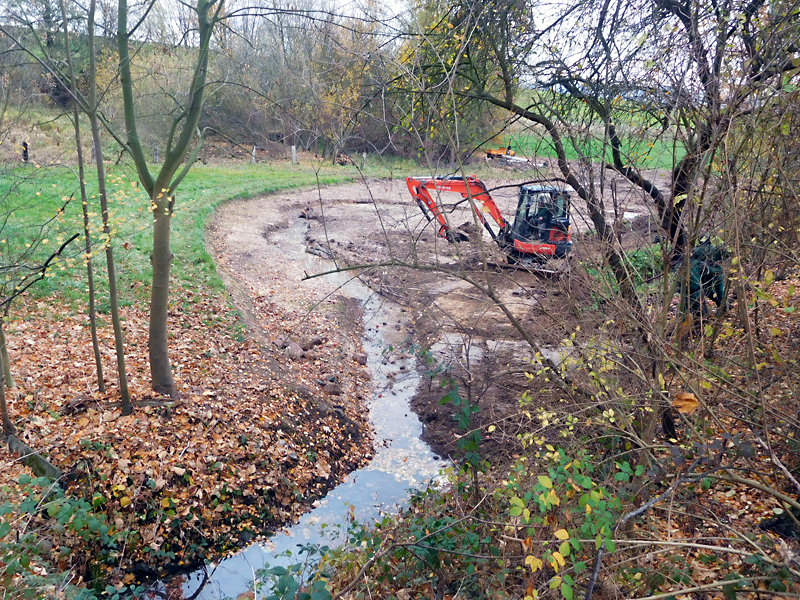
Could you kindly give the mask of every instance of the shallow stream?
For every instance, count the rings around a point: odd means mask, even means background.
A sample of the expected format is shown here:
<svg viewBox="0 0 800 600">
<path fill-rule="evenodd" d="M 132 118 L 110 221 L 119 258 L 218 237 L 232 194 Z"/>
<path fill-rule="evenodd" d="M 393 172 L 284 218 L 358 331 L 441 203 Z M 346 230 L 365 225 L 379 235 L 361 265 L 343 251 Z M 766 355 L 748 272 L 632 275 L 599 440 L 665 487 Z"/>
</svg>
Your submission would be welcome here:
<svg viewBox="0 0 800 600">
<path fill-rule="evenodd" d="M 402 334 L 389 324 L 400 323 L 403 316 L 400 307 L 375 294 L 358 280 L 343 274 L 326 276 L 326 282 L 341 286 L 337 293 L 361 300 L 363 306 L 364 350 L 367 354 L 374 392 L 368 404 L 370 417 L 375 433 L 375 456 L 367 466 L 350 474 L 347 479 L 329 492 L 312 511 L 302 516 L 298 523 L 281 530 L 265 543 L 255 543 L 232 556 L 189 575 L 183 586 L 184 596 L 204 600 L 234 598 L 252 588 L 257 571 L 267 566 L 286 566 L 300 562 L 304 557 L 297 555 L 301 546 L 315 544 L 337 546 L 343 544 L 350 519 L 366 524 L 397 511 L 407 503 L 412 490 L 422 489 L 438 476 L 447 463 L 436 456 L 421 439 L 422 425 L 410 408 L 410 402 L 422 380 L 414 357 L 389 349 L 403 343 Z M 332 269 L 332 263 L 305 252 L 304 242 L 307 223 L 299 218 L 293 226 L 273 234 L 269 243 L 279 244 L 287 257 L 297 262 L 297 267 L 308 273 L 319 273 Z M 315 285 L 314 279 L 300 285 Z"/>
</svg>

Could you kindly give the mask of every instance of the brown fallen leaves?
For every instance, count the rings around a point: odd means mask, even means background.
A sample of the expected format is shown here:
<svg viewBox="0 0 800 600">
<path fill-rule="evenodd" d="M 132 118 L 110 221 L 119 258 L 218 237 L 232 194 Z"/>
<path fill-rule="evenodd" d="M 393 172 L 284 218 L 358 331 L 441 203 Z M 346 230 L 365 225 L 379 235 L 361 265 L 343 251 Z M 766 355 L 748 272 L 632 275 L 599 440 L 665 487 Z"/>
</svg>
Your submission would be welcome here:
<svg viewBox="0 0 800 600">
<path fill-rule="evenodd" d="M 680 413 L 692 415 L 699 405 L 699 401 L 693 393 L 676 393 L 671 405 Z"/>
<path fill-rule="evenodd" d="M 786 511 L 778 496 L 765 492 L 769 488 L 796 498 L 797 488 L 784 472 L 797 470 L 796 416 L 800 407 L 796 393 L 799 385 L 800 296 L 795 291 L 800 283 L 796 278 L 772 284 L 766 293 L 748 298 L 748 320 L 755 331 L 749 337 L 738 304 L 721 318 L 710 318 L 705 324 L 705 337 L 695 339 L 697 355 L 706 355 L 710 367 L 692 382 L 697 393 L 682 391 L 674 394 L 672 405 L 683 417 L 679 444 L 672 448 L 672 457 L 690 453 L 693 444 L 707 451 L 709 456 L 718 457 L 727 468 L 710 471 L 721 479 L 710 478 L 678 492 L 670 504 L 656 505 L 646 528 L 640 529 L 640 535 L 677 544 L 690 543 L 722 547 L 724 551 L 716 552 L 698 547 L 681 553 L 682 571 L 690 576 L 692 585 L 705 585 L 736 573 L 750 575 L 754 558 L 746 556 L 755 548 L 778 563 L 797 550 L 797 541 L 780 539 L 778 530 L 767 526 L 771 518 Z M 796 578 L 784 575 L 753 584 L 767 597 L 772 597 L 775 582 L 787 583 L 786 596 L 797 595 L 799 587 Z M 641 565 L 663 573 L 670 572 L 664 566 L 673 556 L 648 553 L 638 560 Z M 729 473 L 757 482 L 763 489 L 724 478 Z M 659 588 L 664 593 L 682 587 L 668 578 Z M 703 592 L 711 599 L 727 597 L 720 589 Z M 674 380 L 675 389 L 685 389 L 686 380 L 678 375 Z M 712 334 L 716 335 L 713 354 L 708 351 Z M 736 597 L 763 597 L 757 594 L 741 594 Z M 724 552 L 733 547 L 741 554 Z M 648 556 L 652 564 L 642 563 Z M 742 539 L 748 542 L 737 546 Z"/>
<path fill-rule="evenodd" d="M 244 337 L 241 323 L 226 303 L 197 289 L 176 290 L 170 314 L 172 364 L 182 397 L 178 400 L 154 397 L 149 388 L 146 310 L 132 306 L 122 310 L 130 390 L 136 411 L 129 417 L 120 414 L 110 319 L 103 314 L 100 335 L 108 392 L 97 393 L 88 317 L 75 308 L 60 306 L 57 300 L 20 303 L 7 326 L 10 354 L 18 388 L 7 390 L 11 414 L 23 440 L 67 474 L 63 484 L 71 494 L 90 501 L 126 539 L 113 565 L 101 565 L 105 575 L 122 574 L 134 564 L 156 567 L 194 563 L 245 544 L 254 537 L 296 519 L 310 504 L 371 456 L 371 442 L 360 397 L 368 392 L 362 369 L 342 348 L 358 346 L 358 331 L 337 328 L 335 306 L 330 304 L 310 316 L 299 311 L 283 315 L 275 305 L 261 327 L 274 337 L 301 329 L 316 337 L 313 360 L 289 360 L 277 346 L 263 347 Z M 52 548 L 67 547 L 71 551 L 52 558 L 62 569 L 78 567 L 78 573 L 87 573 L 93 559 L 82 540 L 53 532 Z M 0 485 L 10 486 L 1 501 L 14 500 L 15 482 L 24 469 L 4 446 L 0 452 Z M 321 389 L 330 373 L 336 374 L 342 394 L 325 397 Z M 47 515 L 36 516 L 46 526 Z"/>
</svg>

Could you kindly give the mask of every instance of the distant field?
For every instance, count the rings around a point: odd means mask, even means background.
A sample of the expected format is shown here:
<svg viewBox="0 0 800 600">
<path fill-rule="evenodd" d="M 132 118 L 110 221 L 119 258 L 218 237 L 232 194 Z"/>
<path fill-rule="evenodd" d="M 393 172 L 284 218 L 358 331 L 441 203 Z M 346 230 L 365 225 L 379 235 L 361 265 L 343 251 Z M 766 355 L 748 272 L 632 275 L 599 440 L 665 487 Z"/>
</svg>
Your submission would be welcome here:
<svg viewBox="0 0 800 600">
<path fill-rule="evenodd" d="M 623 140 L 623 151 L 626 155 L 628 160 L 645 169 L 669 169 L 684 156 L 685 151 L 682 145 L 674 147 L 668 140 L 658 139 L 651 142 L 640 140 Z M 532 134 L 520 133 L 503 136 L 501 145 L 506 146 L 511 145 L 519 155 L 555 158 L 556 154 L 549 142 L 549 138 L 545 138 Z M 581 152 L 596 162 L 603 156 L 608 163 L 612 160 L 610 144 L 597 139 L 592 139 L 580 144 Z M 580 157 L 574 145 L 565 140 L 565 149 L 568 160 L 576 160 Z"/>
</svg>

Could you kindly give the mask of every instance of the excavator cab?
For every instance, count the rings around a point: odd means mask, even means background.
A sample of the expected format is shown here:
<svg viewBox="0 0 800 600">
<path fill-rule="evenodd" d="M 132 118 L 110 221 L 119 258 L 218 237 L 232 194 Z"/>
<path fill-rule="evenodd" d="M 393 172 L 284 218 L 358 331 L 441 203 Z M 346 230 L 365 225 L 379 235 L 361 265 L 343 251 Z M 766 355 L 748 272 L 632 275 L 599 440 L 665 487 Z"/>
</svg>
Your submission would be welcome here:
<svg viewBox="0 0 800 600">
<path fill-rule="evenodd" d="M 513 225 L 506 237 L 506 242 L 511 250 L 514 258 L 524 257 L 541 258 L 553 257 L 562 258 L 568 255 L 572 248 L 572 242 L 570 238 L 569 197 L 566 191 L 550 186 L 527 185 L 521 187 Z"/>
</svg>

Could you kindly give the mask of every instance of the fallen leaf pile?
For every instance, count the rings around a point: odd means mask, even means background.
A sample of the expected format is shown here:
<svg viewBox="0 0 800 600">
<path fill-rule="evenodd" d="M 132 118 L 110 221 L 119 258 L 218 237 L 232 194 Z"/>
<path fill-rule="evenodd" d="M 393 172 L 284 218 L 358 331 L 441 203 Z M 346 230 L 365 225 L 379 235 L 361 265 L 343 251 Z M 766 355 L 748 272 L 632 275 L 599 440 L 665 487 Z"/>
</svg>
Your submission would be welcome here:
<svg viewBox="0 0 800 600">
<path fill-rule="evenodd" d="M 687 353 L 674 356 L 676 363 L 691 363 L 693 353 L 709 356 L 710 342 L 715 336 L 711 368 L 703 371 L 703 377 L 690 378 L 694 392 L 686 392 L 686 372 L 667 379 L 668 387 L 675 387 L 672 406 L 680 417 L 683 434 L 664 456 L 664 462 L 680 473 L 705 452 L 708 459 L 698 467 L 698 473 L 708 472 L 713 476 L 693 485 L 683 486 L 672 500 L 655 506 L 651 518 L 636 531 L 639 537 L 653 540 L 653 551 L 642 555 L 637 563 L 650 578 L 641 581 L 664 592 L 679 590 L 683 584 L 700 586 L 735 576 L 768 575 L 752 585 L 770 597 L 774 591 L 790 596 L 800 591 L 798 581 L 779 565 L 796 566 L 793 561 L 784 561 L 781 548 L 797 552 L 796 529 L 790 524 L 783 530 L 775 522 L 789 521 L 786 506 L 776 496 L 749 484 L 724 479 L 729 473 L 795 499 L 799 491 L 783 471 L 798 472 L 797 438 L 800 403 L 795 391 L 800 385 L 798 366 L 800 343 L 800 298 L 794 291 L 799 282 L 794 278 L 773 284 L 768 293 L 748 298 L 748 313 L 753 337 L 749 337 L 741 321 L 738 303 L 721 318 L 709 318 L 704 324 L 705 337 L 696 336 Z M 732 597 L 712 586 L 706 593 L 709 598 Z M 676 544 L 676 552 L 656 551 L 660 542 Z M 682 548 L 681 544 L 701 544 L 707 548 Z M 774 562 L 773 566 L 754 556 L 760 555 Z M 755 571 L 753 565 L 761 566 L 762 572 Z M 717 462 L 729 468 L 715 468 Z"/>
<path fill-rule="evenodd" d="M 259 343 L 243 335 L 242 323 L 226 301 L 185 284 L 173 292 L 170 319 L 172 365 L 181 397 L 177 400 L 152 396 L 147 359 L 147 312 L 141 307 L 122 308 L 129 386 L 135 409 L 131 416 L 121 416 L 110 315 L 101 315 L 100 339 L 107 392 L 97 392 L 88 316 L 74 307 L 61 307 L 56 299 L 35 302 L 23 297 L 5 328 L 17 387 L 7 390 L 10 412 L 22 440 L 65 473 L 64 485 L 70 494 L 86 499 L 123 537 L 111 559 L 98 565 L 92 545 L 56 527 L 47 527 L 49 514 L 38 513 L 54 562 L 62 569 L 73 568 L 87 580 L 91 569 L 99 569 L 110 579 L 132 569 L 153 577 L 165 566 L 185 566 L 239 547 L 257 536 L 297 519 L 313 502 L 371 456 L 371 441 L 362 400 L 369 389 L 368 374 L 361 364 L 358 328 L 339 326 L 341 300 L 326 301 L 313 314 L 272 303 L 261 312 L 260 333 L 276 343 Z M 16 482 L 25 469 L 5 447 L 0 451 L 0 502 L 19 500 L 20 487 Z M 309 349 L 301 354 L 288 353 L 289 343 Z"/>
</svg>

